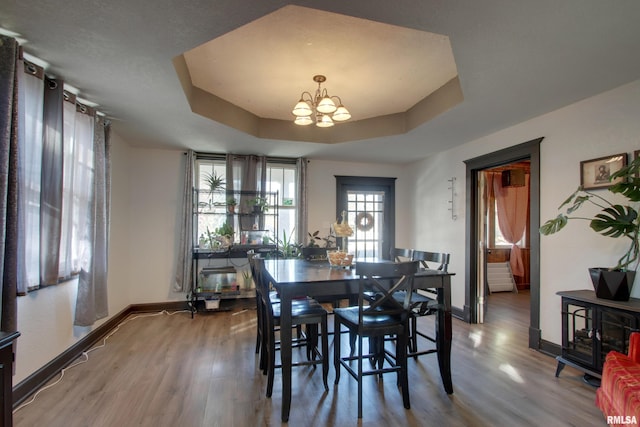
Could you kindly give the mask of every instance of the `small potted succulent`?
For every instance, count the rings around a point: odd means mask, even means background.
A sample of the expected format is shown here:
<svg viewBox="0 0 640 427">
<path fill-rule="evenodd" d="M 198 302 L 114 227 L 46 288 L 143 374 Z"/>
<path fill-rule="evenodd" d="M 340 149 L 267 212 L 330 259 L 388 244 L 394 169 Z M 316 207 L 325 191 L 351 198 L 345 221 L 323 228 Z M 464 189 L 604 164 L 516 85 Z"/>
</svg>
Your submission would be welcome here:
<svg viewBox="0 0 640 427">
<path fill-rule="evenodd" d="M 627 199 L 626 204 L 614 204 L 598 194 L 584 190 L 581 186 L 570 196 L 565 200 L 559 208 L 561 212 L 557 217 L 544 223 L 540 229 L 540 234 L 547 235 L 558 232 L 566 225 L 569 220 L 577 219 L 589 221 L 590 228 L 601 235 L 616 238 L 623 237 L 629 239 L 629 246 L 615 266 L 607 268 L 590 268 L 589 271 L 597 297 L 602 298 L 623 301 L 628 300 L 634 281 L 640 253 L 640 218 L 638 212 L 638 203 L 640 199 L 640 158 L 636 158 L 633 162 L 611 175 L 609 180 L 622 179 L 608 188 L 609 193 L 620 194 Z M 586 203 L 594 205 L 602 209 L 592 218 L 571 216 Z"/>
</svg>

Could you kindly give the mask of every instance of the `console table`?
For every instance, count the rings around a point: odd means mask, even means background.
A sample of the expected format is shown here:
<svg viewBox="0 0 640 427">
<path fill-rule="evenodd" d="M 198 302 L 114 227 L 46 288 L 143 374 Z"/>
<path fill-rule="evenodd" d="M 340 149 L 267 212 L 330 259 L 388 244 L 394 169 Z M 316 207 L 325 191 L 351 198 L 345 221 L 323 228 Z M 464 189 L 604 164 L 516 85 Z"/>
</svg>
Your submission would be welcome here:
<svg viewBox="0 0 640 427">
<path fill-rule="evenodd" d="M 603 364 L 607 353 L 612 350 L 627 354 L 630 333 L 640 329 L 640 299 L 632 298 L 628 301 L 616 301 L 597 298 L 593 290 L 577 290 L 556 292 L 562 299 L 562 354 L 556 358 L 558 362 L 556 374 L 557 378 L 565 365 L 574 367 L 595 378 L 601 378 Z"/>
</svg>

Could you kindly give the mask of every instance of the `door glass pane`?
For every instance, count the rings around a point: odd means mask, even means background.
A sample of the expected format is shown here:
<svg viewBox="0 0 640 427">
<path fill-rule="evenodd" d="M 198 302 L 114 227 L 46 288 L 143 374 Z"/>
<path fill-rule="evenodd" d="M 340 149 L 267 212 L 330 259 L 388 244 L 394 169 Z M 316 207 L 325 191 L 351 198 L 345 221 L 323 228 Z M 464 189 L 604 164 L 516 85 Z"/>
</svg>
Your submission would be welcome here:
<svg viewBox="0 0 640 427">
<path fill-rule="evenodd" d="M 373 257 L 386 258 L 382 252 L 384 213 L 384 203 L 385 201 L 384 192 L 378 191 L 347 191 L 347 221 L 352 227 L 355 233 L 348 240 L 347 251 L 356 255 L 357 258 Z"/>
</svg>

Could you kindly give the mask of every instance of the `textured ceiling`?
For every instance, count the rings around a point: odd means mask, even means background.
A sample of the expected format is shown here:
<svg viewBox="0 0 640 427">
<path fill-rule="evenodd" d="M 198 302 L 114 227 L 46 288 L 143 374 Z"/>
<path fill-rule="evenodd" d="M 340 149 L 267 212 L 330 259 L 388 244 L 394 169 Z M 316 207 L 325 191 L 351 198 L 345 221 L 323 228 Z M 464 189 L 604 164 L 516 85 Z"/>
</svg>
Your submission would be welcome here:
<svg viewBox="0 0 640 427">
<path fill-rule="evenodd" d="M 328 79 L 323 85 L 331 95 L 338 95 L 351 111 L 353 121 L 406 111 L 457 75 L 449 39 L 445 36 L 297 6 L 287 6 L 186 52 L 185 57 L 193 85 L 218 96 L 260 117 L 285 120 L 293 120 L 291 110 L 303 91 L 313 92 L 318 86 L 311 78 L 316 74 L 324 74 Z"/>
<path fill-rule="evenodd" d="M 408 162 L 472 140 L 640 78 L 640 1 L 618 0 L 614 4 L 597 0 L 579 0 L 514 2 L 507 0 L 463 1 L 409 0 L 394 2 L 379 0 L 352 0 L 347 2 L 305 1 L 194 0 L 187 2 L 175 0 L 102 1 L 92 0 L 5 0 L 0 7 L 0 26 L 25 38 L 24 51 L 50 63 L 48 73 L 62 77 L 80 91 L 81 97 L 95 102 L 114 122 L 114 131 L 133 145 L 142 146 L 295 156 L 363 161 Z M 288 5 L 293 4 L 407 29 L 448 36 L 464 101 L 406 132 L 338 144 L 303 142 L 259 136 L 194 113 L 172 60 L 183 53 L 235 31 Z M 327 89 L 343 97 L 337 74 L 310 68 L 296 85 L 294 99 L 300 91 L 313 89 L 311 77 L 319 72 L 328 75 Z M 384 83 L 373 68 L 359 71 L 363 84 L 372 91 Z M 349 106 L 367 97 L 366 93 L 342 100 Z M 258 48 L 268 51 L 269 34 L 262 35 Z M 528 139 L 546 135 L 542 128 Z"/>
</svg>

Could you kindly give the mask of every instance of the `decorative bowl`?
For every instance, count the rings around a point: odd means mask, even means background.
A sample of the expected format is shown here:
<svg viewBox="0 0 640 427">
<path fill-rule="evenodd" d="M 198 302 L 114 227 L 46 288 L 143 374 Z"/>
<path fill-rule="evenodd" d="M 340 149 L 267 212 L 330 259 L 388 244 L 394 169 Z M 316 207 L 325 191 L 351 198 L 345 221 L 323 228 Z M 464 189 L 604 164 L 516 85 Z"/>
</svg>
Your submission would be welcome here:
<svg viewBox="0 0 640 427">
<path fill-rule="evenodd" d="M 354 255 L 340 250 L 327 250 L 327 256 L 328 260 L 331 267 L 342 268 L 347 268 L 351 267 L 353 261 Z"/>
</svg>

